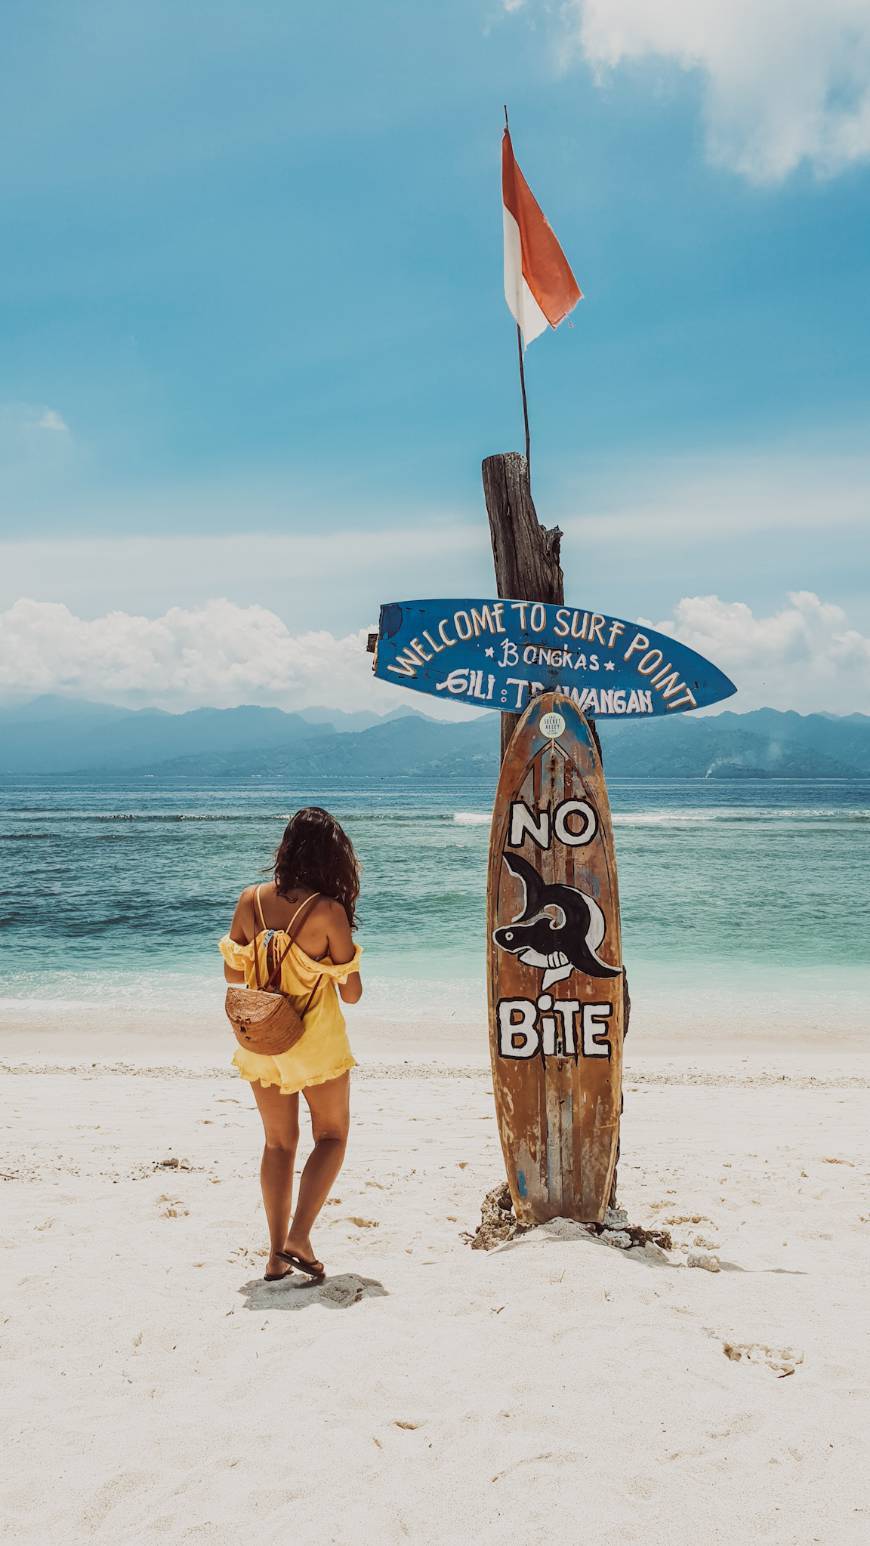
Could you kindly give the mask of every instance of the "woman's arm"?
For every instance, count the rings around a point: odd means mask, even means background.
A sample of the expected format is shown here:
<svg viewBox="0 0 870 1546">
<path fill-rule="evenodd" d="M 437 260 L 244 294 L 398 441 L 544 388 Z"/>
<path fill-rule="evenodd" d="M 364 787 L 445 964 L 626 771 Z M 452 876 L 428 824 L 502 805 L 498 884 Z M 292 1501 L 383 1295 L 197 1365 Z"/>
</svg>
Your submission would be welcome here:
<svg viewBox="0 0 870 1546">
<path fill-rule="evenodd" d="M 329 958 L 336 965 L 341 965 L 353 960 L 355 949 L 345 908 L 339 901 L 329 902 L 326 920 Z M 352 972 L 344 982 L 338 985 L 340 995 L 343 1001 L 351 1004 L 358 1002 L 362 995 L 362 984 L 359 972 Z"/>
<path fill-rule="evenodd" d="M 248 944 L 253 937 L 253 909 L 251 888 L 247 888 L 238 899 L 229 931 L 229 937 L 238 944 Z M 244 971 L 234 970 L 225 960 L 224 965 L 225 980 L 229 983 L 243 983 L 245 979 Z"/>
</svg>

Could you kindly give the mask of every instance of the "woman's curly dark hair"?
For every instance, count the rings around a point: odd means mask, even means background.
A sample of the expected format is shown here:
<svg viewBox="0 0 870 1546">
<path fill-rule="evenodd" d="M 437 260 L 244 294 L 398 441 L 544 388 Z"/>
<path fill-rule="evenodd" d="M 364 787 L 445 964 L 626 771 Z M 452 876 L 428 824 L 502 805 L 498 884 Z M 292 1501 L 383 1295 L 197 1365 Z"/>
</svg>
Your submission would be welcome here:
<svg viewBox="0 0 870 1546">
<path fill-rule="evenodd" d="M 356 924 L 356 906 L 360 885 L 358 861 L 351 842 L 335 818 L 323 808 L 312 806 L 298 810 L 287 825 L 274 858 L 274 879 L 278 895 L 285 895 L 295 888 L 304 888 L 338 900 L 343 904 L 352 929 Z"/>
</svg>

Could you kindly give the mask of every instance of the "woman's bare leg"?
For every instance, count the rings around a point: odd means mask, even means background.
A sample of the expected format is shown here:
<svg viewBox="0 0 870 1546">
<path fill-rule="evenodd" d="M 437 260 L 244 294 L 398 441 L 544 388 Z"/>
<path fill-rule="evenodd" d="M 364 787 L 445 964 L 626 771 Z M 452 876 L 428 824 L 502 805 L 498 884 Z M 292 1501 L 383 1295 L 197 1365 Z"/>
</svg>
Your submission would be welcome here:
<svg viewBox="0 0 870 1546">
<path fill-rule="evenodd" d="M 311 1116 L 314 1146 L 302 1173 L 297 1201 L 286 1249 L 314 1261 L 310 1233 L 343 1163 L 349 1130 L 349 1072 L 337 1078 L 303 1091 Z"/>
<path fill-rule="evenodd" d="M 270 1253 L 267 1269 L 268 1274 L 285 1274 L 291 1270 L 276 1254 L 284 1248 L 291 1211 L 295 1158 L 299 1135 L 298 1112 L 298 1094 L 282 1095 L 276 1086 L 266 1087 L 255 1081 L 251 1086 L 263 1123 L 265 1138 L 260 1174 L 263 1201 L 270 1235 Z"/>
</svg>

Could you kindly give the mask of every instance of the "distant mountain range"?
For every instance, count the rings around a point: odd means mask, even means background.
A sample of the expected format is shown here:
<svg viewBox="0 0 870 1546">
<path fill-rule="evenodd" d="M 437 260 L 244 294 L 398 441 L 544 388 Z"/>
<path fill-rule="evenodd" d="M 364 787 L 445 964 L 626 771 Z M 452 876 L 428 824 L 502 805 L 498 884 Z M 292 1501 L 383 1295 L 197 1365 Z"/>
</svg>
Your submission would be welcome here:
<svg viewBox="0 0 870 1546">
<path fill-rule="evenodd" d="M 455 779 L 479 772 L 495 774 L 498 754 L 498 717 L 493 714 L 457 724 L 434 720 L 403 705 L 386 715 L 315 708 L 289 713 L 269 708 L 201 709 L 178 715 L 148 708 L 137 711 L 55 697 L 43 697 L 13 708 L 0 708 L 0 777 L 7 782 L 46 775 L 149 776 L 193 782 L 233 782 L 250 778 L 343 781 L 350 777 Z M 870 715 L 839 717 L 761 709 L 743 714 L 728 712 L 701 718 L 684 715 L 646 721 L 602 721 L 599 725 L 608 776 L 639 778 L 776 778 L 819 779 L 870 776 Z"/>
<path fill-rule="evenodd" d="M 243 707 L 225 710 L 203 708 L 178 715 L 151 708 L 140 711 L 53 696 L 44 696 L 13 708 L 0 708 L 0 776 L 41 773 L 150 771 L 176 760 L 190 758 L 204 765 L 207 777 L 214 759 L 246 754 L 248 747 L 256 757 L 273 750 L 280 754 L 309 740 L 364 731 L 414 713 L 403 704 L 383 717 L 369 711 L 352 713 L 315 707 L 290 714 L 273 708 Z"/>
</svg>

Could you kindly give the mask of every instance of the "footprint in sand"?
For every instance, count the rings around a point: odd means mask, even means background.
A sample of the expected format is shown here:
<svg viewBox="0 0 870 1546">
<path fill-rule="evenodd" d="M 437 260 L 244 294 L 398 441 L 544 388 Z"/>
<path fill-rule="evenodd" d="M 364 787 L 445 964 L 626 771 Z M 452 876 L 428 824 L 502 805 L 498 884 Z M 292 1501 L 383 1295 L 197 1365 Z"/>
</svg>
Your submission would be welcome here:
<svg viewBox="0 0 870 1546">
<path fill-rule="evenodd" d="M 360 1216 L 349 1216 L 347 1221 L 359 1228 L 374 1228 L 379 1227 L 379 1221 L 364 1218 Z"/>
<path fill-rule="evenodd" d="M 175 1218 L 189 1216 L 189 1211 L 184 1205 L 181 1199 L 174 1198 L 166 1194 L 162 1194 L 157 1200 L 158 1205 L 164 1205 L 161 1209 L 161 1217 L 168 1218 Z"/>
<path fill-rule="evenodd" d="M 725 1356 L 731 1361 L 738 1362 L 763 1363 L 780 1378 L 795 1374 L 795 1369 L 804 1362 L 804 1354 L 788 1348 L 776 1349 L 760 1343 L 746 1343 L 742 1344 L 723 1341 L 722 1346 Z"/>
</svg>

